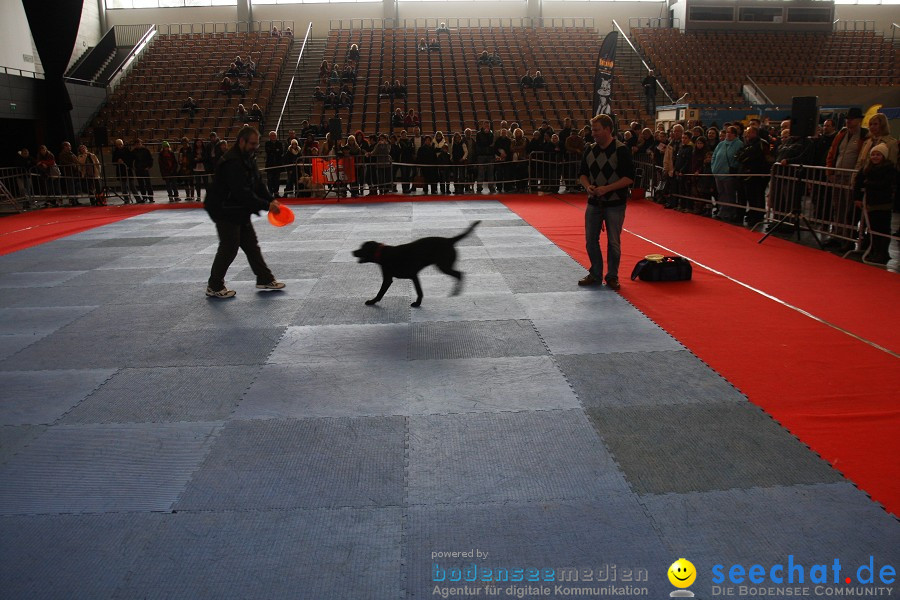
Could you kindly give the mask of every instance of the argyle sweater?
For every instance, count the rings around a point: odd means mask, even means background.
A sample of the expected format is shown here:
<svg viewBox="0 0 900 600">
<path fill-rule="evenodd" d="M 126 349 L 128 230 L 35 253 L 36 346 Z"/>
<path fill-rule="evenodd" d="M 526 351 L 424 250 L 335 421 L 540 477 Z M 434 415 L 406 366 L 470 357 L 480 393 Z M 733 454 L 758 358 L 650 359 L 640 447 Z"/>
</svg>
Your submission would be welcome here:
<svg viewBox="0 0 900 600">
<path fill-rule="evenodd" d="M 593 186 L 602 186 L 614 183 L 623 178 L 635 179 L 635 172 L 631 152 L 627 145 L 614 139 L 604 150 L 596 143 L 585 149 L 582 158 L 579 176 L 585 175 Z M 625 204 L 630 195 L 627 187 L 612 192 L 602 197 L 589 196 L 588 203 L 593 205 L 614 206 Z"/>
</svg>

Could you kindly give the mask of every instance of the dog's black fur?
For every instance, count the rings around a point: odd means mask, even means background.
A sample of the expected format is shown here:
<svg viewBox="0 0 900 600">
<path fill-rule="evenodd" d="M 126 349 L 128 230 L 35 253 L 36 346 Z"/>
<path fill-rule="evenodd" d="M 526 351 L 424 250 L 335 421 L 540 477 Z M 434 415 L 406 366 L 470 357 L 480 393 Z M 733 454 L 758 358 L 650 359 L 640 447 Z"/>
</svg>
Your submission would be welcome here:
<svg viewBox="0 0 900 600">
<path fill-rule="evenodd" d="M 419 272 L 427 266 L 434 265 L 441 271 L 458 279 L 452 295 L 458 295 L 462 286 L 463 274 L 453 267 L 457 256 L 455 244 L 470 234 L 481 221 L 475 221 L 466 231 L 452 238 L 436 237 L 422 238 L 407 244 L 396 246 L 389 246 L 373 241 L 367 241 L 358 249 L 352 253 L 362 263 L 374 262 L 381 266 L 383 278 L 382 284 L 377 296 L 365 302 L 366 305 L 373 305 L 381 300 L 395 278 L 412 280 L 418 297 L 410 306 L 417 307 L 421 305 L 423 294 L 418 276 Z"/>
</svg>

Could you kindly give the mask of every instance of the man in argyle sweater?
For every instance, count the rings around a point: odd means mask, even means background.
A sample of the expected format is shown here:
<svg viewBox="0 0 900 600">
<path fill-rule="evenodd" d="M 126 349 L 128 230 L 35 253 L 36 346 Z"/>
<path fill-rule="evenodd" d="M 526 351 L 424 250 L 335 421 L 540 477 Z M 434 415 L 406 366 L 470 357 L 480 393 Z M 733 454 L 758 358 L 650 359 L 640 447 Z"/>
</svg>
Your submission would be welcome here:
<svg viewBox="0 0 900 600">
<path fill-rule="evenodd" d="M 621 253 L 620 237 L 624 222 L 626 204 L 635 175 L 631 152 L 626 145 L 616 140 L 613 134 L 613 121 L 609 115 L 601 114 L 591 119 L 591 129 L 595 144 L 586 148 L 583 155 L 578 180 L 588 193 L 588 202 L 585 215 L 586 248 L 591 263 L 589 273 L 577 283 L 582 286 L 598 285 L 603 282 L 603 257 L 599 241 L 600 235 L 604 222 L 607 234 L 607 269 L 605 279 L 608 287 L 613 290 L 619 290 L 618 270 Z"/>
</svg>

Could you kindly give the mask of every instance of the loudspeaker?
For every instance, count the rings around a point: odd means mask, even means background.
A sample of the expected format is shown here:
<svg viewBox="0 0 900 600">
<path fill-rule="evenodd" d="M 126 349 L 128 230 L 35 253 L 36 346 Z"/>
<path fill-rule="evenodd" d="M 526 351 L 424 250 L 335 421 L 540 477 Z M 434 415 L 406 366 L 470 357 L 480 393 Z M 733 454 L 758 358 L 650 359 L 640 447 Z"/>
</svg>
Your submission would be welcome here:
<svg viewBox="0 0 900 600">
<path fill-rule="evenodd" d="M 342 137 L 342 118 L 336 116 L 329 119 L 328 124 L 328 130 L 331 134 L 333 142 Z"/>
<path fill-rule="evenodd" d="M 105 146 L 109 145 L 108 134 L 107 128 L 104 126 L 98 126 L 94 128 L 93 135 L 94 147 Z"/>
<path fill-rule="evenodd" d="M 790 130 L 791 136 L 808 137 L 815 135 L 819 117 L 818 96 L 807 96 L 805 97 L 792 97 L 791 124 Z"/>
</svg>

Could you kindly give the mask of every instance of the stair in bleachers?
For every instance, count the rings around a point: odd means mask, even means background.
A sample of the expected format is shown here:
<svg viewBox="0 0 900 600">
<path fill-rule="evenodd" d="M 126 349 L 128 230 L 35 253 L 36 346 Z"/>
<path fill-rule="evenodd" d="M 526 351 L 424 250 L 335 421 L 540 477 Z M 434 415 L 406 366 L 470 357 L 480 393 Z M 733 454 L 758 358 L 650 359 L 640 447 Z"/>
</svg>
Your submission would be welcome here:
<svg viewBox="0 0 900 600">
<path fill-rule="evenodd" d="M 325 38 L 316 39 L 310 38 L 307 43 L 303 58 L 295 77 L 290 99 L 289 98 L 278 134 L 283 138 L 292 130 L 299 132 L 301 121 L 309 119 L 313 104 L 312 94 L 318 83 L 318 74 L 319 66 L 323 58 L 325 49 Z M 267 129 L 271 130 L 277 124 L 277 115 L 284 103 L 290 85 L 292 70 L 297 61 L 302 44 L 297 42 L 288 55 L 285 64 L 285 68 L 274 94 L 272 103 L 271 124 Z"/>
</svg>

